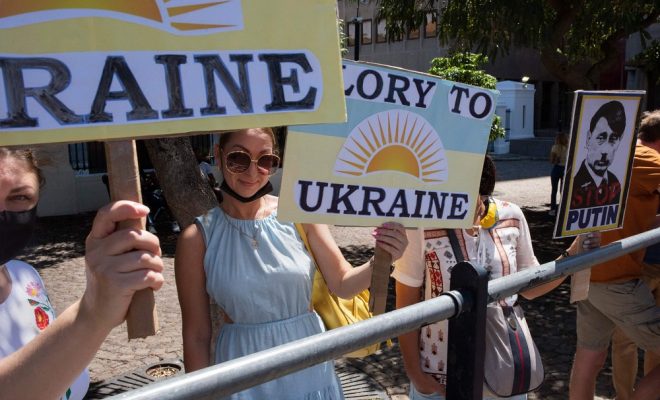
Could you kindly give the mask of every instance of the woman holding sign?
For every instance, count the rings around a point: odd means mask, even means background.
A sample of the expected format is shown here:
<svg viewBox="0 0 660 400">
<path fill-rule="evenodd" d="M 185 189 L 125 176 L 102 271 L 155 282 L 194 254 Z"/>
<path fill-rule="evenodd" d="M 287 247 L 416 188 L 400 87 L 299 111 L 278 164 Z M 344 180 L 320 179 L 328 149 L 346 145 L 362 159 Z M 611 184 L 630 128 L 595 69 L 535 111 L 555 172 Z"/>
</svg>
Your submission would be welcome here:
<svg viewBox="0 0 660 400">
<path fill-rule="evenodd" d="M 312 280 L 316 268 L 293 224 L 277 221 L 277 198 L 268 194 L 272 189 L 269 179 L 279 166 L 275 138 L 270 128 L 255 128 L 222 134 L 216 155 L 224 181 L 221 186 L 224 196 L 221 204 L 200 217 L 181 234 L 177 246 L 175 264 L 176 279 L 183 320 L 184 362 L 188 372 L 233 359 L 322 332 L 324 328 L 320 318 L 310 307 Z M 330 290 L 341 297 L 350 298 L 369 286 L 373 268 L 389 268 L 389 265 L 374 265 L 373 260 L 354 268 L 346 261 L 325 225 L 304 224 L 312 250 Z M 332 362 L 326 362 L 235 394 L 233 398 L 341 399 L 343 395 Z M 394 261 L 401 256 L 408 242 L 402 225 L 387 223 L 373 231 L 376 244 L 391 255 Z M 210 360 L 209 347 L 212 341 L 209 302 L 210 296 L 224 310 L 226 321 L 219 334 L 215 350 L 215 360 Z"/>
<path fill-rule="evenodd" d="M 87 240 L 85 261 L 87 277 L 86 289 L 81 299 L 68 308 L 56 319 L 42 280 L 36 270 L 29 264 L 13 259 L 24 250 L 36 225 L 36 208 L 43 179 L 31 150 L 0 147 L 0 399 L 41 399 L 45 398 L 82 399 L 86 393 L 90 377 L 85 369 L 111 329 L 123 321 L 134 292 L 148 287 L 158 290 L 163 282 L 161 253 L 157 237 L 145 231 L 116 230 L 117 223 L 124 220 L 144 218 L 150 210 L 143 205 L 126 201 L 117 202 L 105 207 L 97 214 Z"/>
</svg>

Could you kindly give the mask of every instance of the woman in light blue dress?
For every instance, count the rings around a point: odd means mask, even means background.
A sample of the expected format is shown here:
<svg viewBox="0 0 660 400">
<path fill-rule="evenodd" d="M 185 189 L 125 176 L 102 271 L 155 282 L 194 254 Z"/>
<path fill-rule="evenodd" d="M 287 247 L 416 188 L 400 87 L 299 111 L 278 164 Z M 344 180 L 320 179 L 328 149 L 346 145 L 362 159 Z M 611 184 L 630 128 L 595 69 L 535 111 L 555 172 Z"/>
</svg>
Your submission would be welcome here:
<svg viewBox="0 0 660 400">
<path fill-rule="evenodd" d="M 320 317 L 310 308 L 312 280 L 316 268 L 293 224 L 277 220 L 277 198 L 268 194 L 272 189 L 268 179 L 279 165 L 274 135 L 268 127 L 222 134 L 217 155 L 224 180 L 222 187 L 224 198 L 221 204 L 198 218 L 195 223 L 182 232 L 177 245 L 175 267 L 177 286 L 182 313 L 185 369 L 189 372 L 322 332 L 324 328 Z M 341 297 L 350 298 L 369 286 L 372 268 L 389 268 L 389 265 L 376 265 L 371 261 L 355 268 L 343 257 L 326 225 L 304 224 L 304 229 L 329 289 Z M 232 395 L 233 399 L 343 399 L 343 394 L 331 360 Z M 407 244 L 406 232 L 400 224 L 387 223 L 376 229 L 373 234 L 377 245 L 392 255 L 394 261 L 401 256 Z M 209 349 L 211 342 L 210 297 L 222 308 L 228 318 L 217 338 L 214 361 L 210 359 Z"/>
</svg>

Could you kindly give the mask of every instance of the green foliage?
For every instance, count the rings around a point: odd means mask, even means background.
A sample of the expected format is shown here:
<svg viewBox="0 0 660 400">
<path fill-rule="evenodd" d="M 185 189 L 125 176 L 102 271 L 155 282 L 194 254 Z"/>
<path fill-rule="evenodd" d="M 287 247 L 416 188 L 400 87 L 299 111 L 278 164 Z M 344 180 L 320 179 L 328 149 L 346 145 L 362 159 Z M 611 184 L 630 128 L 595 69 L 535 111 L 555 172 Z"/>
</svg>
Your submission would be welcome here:
<svg viewBox="0 0 660 400">
<path fill-rule="evenodd" d="M 660 41 L 654 40 L 645 50 L 638 54 L 631 60 L 631 64 L 640 68 L 646 72 L 648 76 L 657 78 L 655 84 L 660 84 Z"/>
<path fill-rule="evenodd" d="M 392 41 L 396 38 L 404 37 L 407 32 L 415 29 L 423 24 L 427 13 L 431 13 L 437 17 L 437 10 L 436 1 L 430 0 L 378 0 L 379 6 L 379 18 L 386 20 L 386 29 L 388 41 Z"/>
<path fill-rule="evenodd" d="M 340 53 L 343 58 L 348 52 L 348 39 L 347 35 L 345 31 L 345 24 L 343 19 L 338 18 L 337 21 L 337 26 L 339 39 Z"/>
<path fill-rule="evenodd" d="M 649 38 L 646 28 L 657 21 L 660 14 L 660 0 L 404 0 L 378 0 L 379 17 L 385 18 L 388 33 L 405 31 L 411 27 L 420 25 L 426 13 L 431 12 L 439 16 L 439 40 L 456 51 L 475 51 L 493 57 L 508 53 L 512 47 L 529 48 L 537 51 L 545 67 L 558 78 L 574 89 L 595 87 L 602 71 L 618 60 L 619 41 L 638 31 L 643 42 Z"/>
<path fill-rule="evenodd" d="M 493 141 L 498 138 L 504 138 L 505 136 L 505 129 L 502 125 L 502 123 L 501 119 L 499 115 L 495 115 L 491 127 L 489 135 L 489 141 Z"/>
<path fill-rule="evenodd" d="M 489 60 L 485 55 L 466 52 L 452 53 L 447 57 L 442 57 L 434 58 L 431 62 L 431 67 L 428 72 L 443 79 L 486 88 L 495 90 L 497 81 L 495 77 L 485 72 L 482 68 Z M 489 136 L 489 141 L 492 141 L 499 137 L 504 137 L 505 131 L 501 125 L 501 121 L 500 117 L 496 115 L 493 120 Z"/>
<path fill-rule="evenodd" d="M 495 77 L 485 72 L 482 68 L 489 60 L 485 55 L 466 52 L 452 53 L 449 57 L 442 57 L 434 58 L 431 62 L 431 67 L 428 72 L 443 79 L 483 87 L 489 89 L 495 89 L 497 81 Z"/>
</svg>

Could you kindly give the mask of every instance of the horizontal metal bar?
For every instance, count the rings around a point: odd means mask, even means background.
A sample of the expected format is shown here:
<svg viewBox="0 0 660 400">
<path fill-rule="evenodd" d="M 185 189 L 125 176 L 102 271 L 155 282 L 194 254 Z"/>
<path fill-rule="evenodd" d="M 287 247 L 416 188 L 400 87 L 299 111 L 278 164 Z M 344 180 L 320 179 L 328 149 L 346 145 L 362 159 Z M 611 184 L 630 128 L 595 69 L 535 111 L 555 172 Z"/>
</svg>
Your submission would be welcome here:
<svg viewBox="0 0 660 400">
<path fill-rule="evenodd" d="M 370 319 L 315 335 L 177 377 L 112 397 L 114 399 L 163 399 L 215 399 L 221 396 L 225 396 L 330 359 L 336 359 L 352 351 L 373 343 L 410 331 L 427 324 L 452 317 L 454 313 L 454 300 L 448 296 L 441 296 L 434 299 L 413 305 L 404 309 L 392 311 Z M 462 295 L 456 291 L 455 297 L 462 302 Z"/>
<path fill-rule="evenodd" d="M 526 269 L 511 275 L 491 280 L 489 284 L 489 291 L 490 301 L 497 300 L 561 277 L 565 277 L 575 272 L 586 269 L 623 255 L 649 246 L 660 241 L 660 227 L 612 243 L 595 250 L 556 261 L 552 261 L 533 268 Z"/>
<path fill-rule="evenodd" d="M 225 396 L 331 359 L 335 359 L 367 345 L 417 329 L 423 325 L 453 317 L 456 313 L 455 300 L 461 308 L 464 303 L 463 295 L 458 291 L 452 291 L 450 296 L 442 296 L 383 314 L 361 322 L 312 336 L 167 380 L 149 385 L 111 398 L 116 399 L 147 400 L 204 399 L 214 399 L 220 396 Z M 551 262 L 501 278 L 489 281 L 489 297 L 497 299 L 511 295 L 521 290 L 592 266 L 602 262 L 645 247 L 660 241 L 660 227 L 619 241 L 589 253 Z"/>
</svg>

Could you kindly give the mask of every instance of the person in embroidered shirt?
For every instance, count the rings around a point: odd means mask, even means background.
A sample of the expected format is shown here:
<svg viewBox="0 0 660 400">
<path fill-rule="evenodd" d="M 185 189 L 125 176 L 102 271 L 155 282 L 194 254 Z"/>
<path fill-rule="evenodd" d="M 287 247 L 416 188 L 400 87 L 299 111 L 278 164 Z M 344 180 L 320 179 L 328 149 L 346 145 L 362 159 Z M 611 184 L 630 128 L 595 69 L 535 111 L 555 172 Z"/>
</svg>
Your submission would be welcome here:
<svg viewBox="0 0 660 400">
<path fill-rule="evenodd" d="M 124 320 L 134 292 L 149 287 L 156 290 L 163 284 L 161 253 L 158 238 L 146 231 L 134 235 L 116 226 L 123 220 L 144 218 L 149 211 L 144 205 L 127 201 L 115 202 L 101 209 L 95 218 L 86 243 L 85 269 L 88 279 L 83 296 L 56 318 L 44 285 L 37 271 L 27 263 L 14 259 L 22 252 L 29 241 L 36 224 L 36 208 L 43 179 L 32 149 L 0 147 L 0 399 L 57 399 L 74 400 L 84 398 L 89 384 L 89 377 L 86 368 L 110 331 Z"/>
<path fill-rule="evenodd" d="M 485 156 L 479 190 L 480 198 L 477 202 L 473 228 L 467 229 L 420 228 L 407 230 L 409 244 L 400 260 L 395 265 L 393 276 L 396 281 L 396 308 L 402 308 L 435 297 L 448 290 L 452 269 L 458 263 L 454 248 L 460 248 L 467 260 L 481 264 L 489 273 L 489 280 L 539 265 L 534 254 L 529 229 L 523 213 L 517 205 L 491 197 L 495 186 L 495 165 L 491 157 Z M 444 320 L 425 326 L 420 329 L 399 336 L 399 344 L 406 372 L 410 380 L 409 399 L 414 400 L 431 399 L 444 400 L 446 377 L 451 371 L 446 370 L 447 356 L 448 321 Z M 522 296 L 529 299 L 543 295 L 558 286 L 564 279 L 560 279 L 520 292 Z M 569 246 L 568 253 L 574 256 L 581 247 L 588 248 L 598 246 L 597 242 L 588 241 L 580 236 Z M 484 385 L 484 399 L 495 399 L 499 398 Z M 517 294 L 504 299 L 510 307 L 516 303 Z M 526 399 L 526 393 L 507 398 L 517 400 Z"/>
<path fill-rule="evenodd" d="M 283 222 L 277 219 L 278 198 L 269 194 L 272 189 L 269 177 L 278 170 L 279 160 L 275 137 L 271 128 L 253 128 L 221 134 L 216 154 L 223 180 L 221 186 L 223 200 L 218 206 L 201 216 L 179 236 L 175 258 L 175 273 L 182 315 L 184 362 L 187 373 L 325 331 L 319 315 L 311 309 L 311 288 L 316 267 L 293 223 Z M 326 225 L 302 224 L 311 249 L 330 291 L 340 297 L 351 298 L 369 286 L 373 269 L 390 269 L 390 262 L 370 262 L 354 267 L 344 258 Z M 331 360 L 231 395 L 232 399 L 258 399 L 295 398 L 342 399 L 343 395 Z M 375 244 L 391 255 L 393 260 L 399 259 L 407 243 L 405 232 L 401 224 L 386 223 L 374 230 Z M 212 341 L 210 298 L 220 307 L 226 317 L 218 335 L 213 360 L 209 351 Z"/>
<path fill-rule="evenodd" d="M 609 169 L 613 162 L 624 132 L 626 124 L 625 110 L 622 103 L 618 101 L 611 101 L 602 105 L 593 115 L 590 122 L 590 126 L 585 143 L 586 155 L 573 179 L 570 208 L 577 209 L 616 204 L 620 203 L 621 185 L 616 175 Z"/>
</svg>

